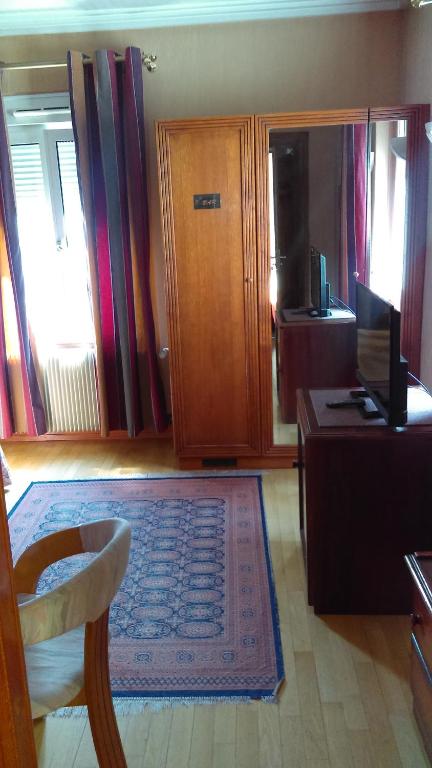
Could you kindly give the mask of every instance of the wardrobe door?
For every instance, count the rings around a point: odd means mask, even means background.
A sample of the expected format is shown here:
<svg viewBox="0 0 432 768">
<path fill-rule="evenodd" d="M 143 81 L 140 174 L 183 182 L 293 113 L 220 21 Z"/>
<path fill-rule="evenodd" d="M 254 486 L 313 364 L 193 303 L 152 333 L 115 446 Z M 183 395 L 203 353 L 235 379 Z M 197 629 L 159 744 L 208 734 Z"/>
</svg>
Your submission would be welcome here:
<svg viewBox="0 0 432 768">
<path fill-rule="evenodd" d="M 254 455 L 260 452 L 255 226 L 255 199 L 253 157 L 253 117 L 235 117 L 162 122 L 158 124 L 160 188 L 165 247 L 170 341 L 170 363 L 175 445 L 178 454 L 185 456 L 221 456 Z"/>
</svg>

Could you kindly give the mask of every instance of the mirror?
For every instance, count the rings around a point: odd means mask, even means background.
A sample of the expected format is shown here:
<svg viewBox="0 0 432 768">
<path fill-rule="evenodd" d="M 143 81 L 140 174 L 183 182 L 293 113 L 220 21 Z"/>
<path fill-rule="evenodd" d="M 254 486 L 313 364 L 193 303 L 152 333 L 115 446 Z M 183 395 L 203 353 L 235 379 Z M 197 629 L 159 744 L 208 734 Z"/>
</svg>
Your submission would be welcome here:
<svg viewBox="0 0 432 768">
<path fill-rule="evenodd" d="M 371 122 L 369 131 L 370 136 L 369 183 L 370 212 L 369 225 L 368 272 L 367 276 L 369 287 L 376 293 L 390 302 L 400 311 L 401 307 L 405 257 L 407 188 L 407 120 L 392 120 L 388 121 Z"/>
<path fill-rule="evenodd" d="M 262 256 L 261 323 L 267 330 L 261 354 L 261 373 L 264 386 L 263 403 L 266 449 L 268 453 L 295 456 L 297 438 L 295 393 L 297 388 L 329 388 L 356 384 L 355 285 L 357 279 L 401 309 L 401 345 L 412 372 L 419 373 L 426 234 L 427 178 L 428 144 L 423 130 L 430 112 L 428 104 L 403 107 L 257 116 L 257 133 L 260 156 L 258 171 L 261 213 L 259 236 Z M 325 277 L 322 269 L 322 255 L 325 259 Z"/>
<path fill-rule="evenodd" d="M 270 297 L 272 316 L 272 343 L 273 441 L 276 446 L 295 444 L 297 439 L 296 412 L 296 388 L 317 386 L 332 387 L 355 384 L 355 316 L 349 309 L 355 280 L 349 280 L 349 273 L 354 271 L 348 257 L 348 239 L 353 234 L 354 214 L 350 201 L 354 194 L 356 183 L 354 161 L 357 160 L 357 185 L 360 172 L 366 177 L 367 125 L 320 125 L 271 130 L 269 136 L 268 171 L 269 185 Z M 363 220 L 366 215 L 365 184 L 362 197 L 357 191 L 357 206 L 362 208 Z M 364 223 L 363 242 L 356 247 L 364 249 L 366 231 Z"/>
</svg>

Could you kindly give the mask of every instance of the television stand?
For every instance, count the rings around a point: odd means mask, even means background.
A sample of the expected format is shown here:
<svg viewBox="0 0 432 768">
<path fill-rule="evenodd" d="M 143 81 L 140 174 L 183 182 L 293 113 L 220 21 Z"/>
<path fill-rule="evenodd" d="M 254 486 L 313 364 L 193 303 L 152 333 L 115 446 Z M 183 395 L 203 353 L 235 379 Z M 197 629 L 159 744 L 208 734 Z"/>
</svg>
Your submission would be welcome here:
<svg viewBox="0 0 432 768">
<path fill-rule="evenodd" d="M 355 399 L 359 398 L 363 399 L 368 397 L 368 392 L 364 389 L 354 389 L 356 390 L 351 390 L 349 393 L 351 398 Z"/>
<path fill-rule="evenodd" d="M 356 354 L 356 318 L 352 312 L 336 308 L 332 309 L 332 315 L 328 317 L 311 317 L 307 314 L 301 314 L 310 310 L 302 308 L 300 312 L 296 309 L 286 309 L 278 311 L 276 315 L 276 355 L 278 382 L 278 393 L 282 422 L 292 424 L 296 423 L 296 390 L 301 388 L 355 386 Z"/>
<path fill-rule="evenodd" d="M 418 388 L 408 388 L 408 422 L 403 430 L 397 431 L 385 424 L 384 419 L 365 421 L 357 408 L 327 409 L 325 403 L 330 400 L 348 399 L 351 391 L 347 388 L 328 390 L 301 390 L 298 394 L 298 453 L 300 508 L 300 530 L 306 567 L 309 602 L 317 613 L 409 613 L 411 609 L 411 583 L 402 557 L 409 552 L 432 550 L 432 474 L 430 468 L 430 457 L 432 453 L 432 397 Z"/>
</svg>

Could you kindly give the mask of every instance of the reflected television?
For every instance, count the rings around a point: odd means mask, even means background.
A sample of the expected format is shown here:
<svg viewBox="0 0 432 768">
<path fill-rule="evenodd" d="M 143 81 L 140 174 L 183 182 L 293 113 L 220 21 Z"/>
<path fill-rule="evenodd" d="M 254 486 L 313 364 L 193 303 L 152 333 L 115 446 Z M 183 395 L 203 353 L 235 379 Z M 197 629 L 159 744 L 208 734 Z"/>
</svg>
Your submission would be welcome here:
<svg viewBox="0 0 432 768">
<path fill-rule="evenodd" d="M 330 285 L 327 281 L 326 276 L 326 256 L 312 246 L 310 250 L 311 262 L 311 289 L 312 313 L 320 317 L 326 317 L 331 315 L 330 306 Z"/>
<path fill-rule="evenodd" d="M 400 354 L 400 313 L 391 304 L 372 292 L 369 288 L 357 282 L 356 287 L 357 308 L 356 313 L 357 337 L 357 378 L 381 415 L 391 427 L 402 427 L 407 422 L 407 391 L 408 363 Z"/>
</svg>

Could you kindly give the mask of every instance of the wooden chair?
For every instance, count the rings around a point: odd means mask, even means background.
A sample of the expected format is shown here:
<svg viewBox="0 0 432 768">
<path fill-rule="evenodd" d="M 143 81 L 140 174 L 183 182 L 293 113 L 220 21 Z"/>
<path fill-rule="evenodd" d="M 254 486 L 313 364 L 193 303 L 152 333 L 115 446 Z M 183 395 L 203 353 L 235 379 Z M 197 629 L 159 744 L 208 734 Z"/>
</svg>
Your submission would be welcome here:
<svg viewBox="0 0 432 768">
<path fill-rule="evenodd" d="M 113 707 L 109 676 L 108 653 L 108 628 L 109 606 L 121 583 L 128 563 L 130 540 L 130 526 L 125 520 L 114 518 L 94 522 L 63 530 L 47 536 L 32 544 L 20 557 L 14 569 L 15 586 L 18 597 L 19 609 L 33 719 L 37 719 L 60 707 L 87 705 L 94 744 L 99 764 L 103 768 L 127 768 Z M 97 554 L 74 575 L 49 592 L 40 595 L 36 594 L 37 583 L 43 571 L 51 564 L 61 559 L 86 552 Z"/>
</svg>

